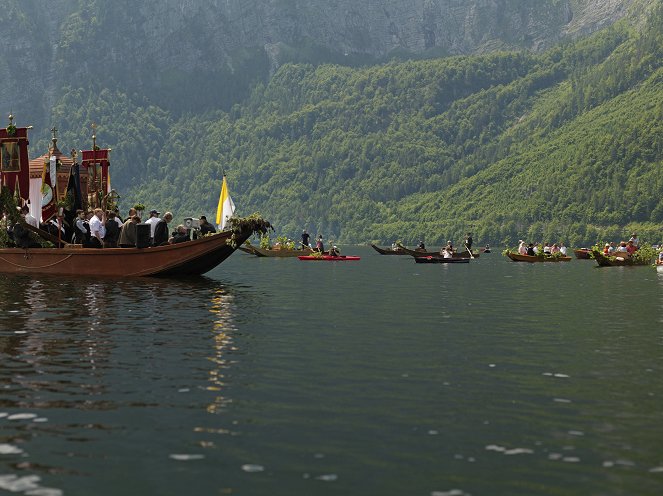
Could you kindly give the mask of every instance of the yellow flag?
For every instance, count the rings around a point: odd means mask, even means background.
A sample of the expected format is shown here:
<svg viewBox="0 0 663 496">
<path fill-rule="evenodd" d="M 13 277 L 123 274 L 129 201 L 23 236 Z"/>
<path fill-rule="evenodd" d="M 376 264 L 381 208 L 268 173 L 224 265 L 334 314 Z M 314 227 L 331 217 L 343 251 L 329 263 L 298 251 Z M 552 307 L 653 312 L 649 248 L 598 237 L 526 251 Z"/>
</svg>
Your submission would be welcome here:
<svg viewBox="0 0 663 496">
<path fill-rule="evenodd" d="M 222 231 L 227 223 L 229 218 L 234 214 L 235 206 L 228 192 L 228 188 L 225 174 L 223 177 L 222 186 L 217 209 L 216 223 Z"/>
</svg>

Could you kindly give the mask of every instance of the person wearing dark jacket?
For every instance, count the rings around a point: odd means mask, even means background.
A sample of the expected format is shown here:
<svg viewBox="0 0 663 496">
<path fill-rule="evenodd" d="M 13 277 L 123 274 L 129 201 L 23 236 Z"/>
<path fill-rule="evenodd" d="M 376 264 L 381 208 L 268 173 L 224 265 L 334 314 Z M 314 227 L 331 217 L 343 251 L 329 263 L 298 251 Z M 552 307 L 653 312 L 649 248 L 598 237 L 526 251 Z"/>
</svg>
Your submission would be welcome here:
<svg viewBox="0 0 663 496">
<path fill-rule="evenodd" d="M 172 219 L 173 217 L 171 212 L 166 212 L 161 220 L 157 223 L 155 228 L 153 246 L 159 246 L 168 243 L 169 235 L 168 224 Z"/>
<path fill-rule="evenodd" d="M 117 248 L 117 245 L 120 234 L 120 228 L 116 220 L 116 214 L 113 212 L 107 212 L 107 219 L 104 225 L 106 232 L 106 234 L 103 240 L 103 244 L 104 248 Z"/>
<path fill-rule="evenodd" d="M 186 227 L 183 225 L 178 225 L 173 237 L 169 241 L 169 243 L 174 244 L 188 241 L 191 239 L 187 233 Z"/>
<path fill-rule="evenodd" d="M 200 234 L 201 236 L 205 236 L 207 234 L 211 234 L 216 233 L 216 230 L 212 224 L 207 221 L 206 216 L 202 215 L 201 215 L 199 220 L 200 226 Z"/>
</svg>

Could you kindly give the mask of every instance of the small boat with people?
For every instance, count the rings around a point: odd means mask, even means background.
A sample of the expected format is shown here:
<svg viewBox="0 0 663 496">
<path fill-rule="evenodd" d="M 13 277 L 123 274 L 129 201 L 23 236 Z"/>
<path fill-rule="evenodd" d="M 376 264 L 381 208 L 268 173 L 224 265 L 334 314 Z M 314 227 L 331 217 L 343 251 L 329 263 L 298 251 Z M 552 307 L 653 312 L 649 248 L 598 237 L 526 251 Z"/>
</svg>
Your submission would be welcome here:
<svg viewBox="0 0 663 496">
<path fill-rule="evenodd" d="M 431 256 L 438 257 L 443 255 L 438 251 L 433 252 L 429 251 L 417 249 L 413 250 L 407 248 L 402 245 L 399 245 L 403 251 L 407 254 L 413 257 L 426 257 Z M 470 252 L 466 250 L 459 252 L 453 252 L 452 258 L 479 258 L 480 254 L 477 252 Z"/>
<path fill-rule="evenodd" d="M 437 255 L 439 256 L 427 256 L 413 257 L 416 263 L 441 263 L 445 264 L 462 263 L 469 263 L 471 258 L 447 258 Z"/>
<path fill-rule="evenodd" d="M 542 255 L 544 254 L 536 255 L 526 255 L 507 251 L 505 254 L 509 259 L 515 262 L 539 263 L 546 262 L 568 262 L 572 260 L 572 257 L 560 255 Z"/>
<path fill-rule="evenodd" d="M 645 266 L 651 264 L 651 259 L 646 257 L 636 256 L 632 256 L 625 252 L 615 252 L 611 255 L 606 255 L 597 250 L 592 250 L 593 256 L 599 267 L 608 267 L 631 266 Z"/>
<path fill-rule="evenodd" d="M 395 247 L 387 248 L 381 248 L 371 243 L 370 246 L 381 255 L 408 255 L 397 243 Z"/>
<path fill-rule="evenodd" d="M 331 255 L 306 255 L 304 256 L 298 256 L 298 259 L 304 261 L 356 261 L 360 260 L 360 256 L 353 256 L 337 255 L 339 256 Z"/>
</svg>

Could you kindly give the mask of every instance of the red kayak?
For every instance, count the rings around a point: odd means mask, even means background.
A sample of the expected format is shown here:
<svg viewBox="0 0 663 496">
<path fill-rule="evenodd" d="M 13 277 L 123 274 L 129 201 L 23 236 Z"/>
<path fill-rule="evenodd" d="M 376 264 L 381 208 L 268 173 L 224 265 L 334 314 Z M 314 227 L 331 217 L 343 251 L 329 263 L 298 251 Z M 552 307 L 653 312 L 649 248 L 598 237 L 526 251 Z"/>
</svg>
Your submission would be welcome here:
<svg viewBox="0 0 663 496">
<path fill-rule="evenodd" d="M 360 256 L 342 256 L 344 255 L 336 256 L 325 255 L 321 256 L 313 256 L 307 255 L 309 256 L 298 256 L 299 260 L 307 260 L 330 261 L 353 261 L 360 260 Z"/>
</svg>

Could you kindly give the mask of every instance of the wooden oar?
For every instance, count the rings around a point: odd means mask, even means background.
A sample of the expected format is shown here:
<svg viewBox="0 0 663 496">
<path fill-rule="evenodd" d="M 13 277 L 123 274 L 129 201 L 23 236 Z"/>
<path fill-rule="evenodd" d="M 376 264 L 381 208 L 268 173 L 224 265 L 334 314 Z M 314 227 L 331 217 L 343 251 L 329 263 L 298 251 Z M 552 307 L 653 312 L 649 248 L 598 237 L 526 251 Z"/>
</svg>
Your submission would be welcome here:
<svg viewBox="0 0 663 496">
<path fill-rule="evenodd" d="M 470 248 L 468 247 L 466 243 L 464 245 L 468 251 L 469 254 L 471 259 L 474 259 L 474 257 L 472 253 Z"/>
<path fill-rule="evenodd" d="M 65 247 L 69 246 L 70 244 L 47 232 L 24 222 L 21 224 L 27 229 L 35 233 L 44 239 L 53 243 L 58 247 L 60 243 Z"/>
</svg>

